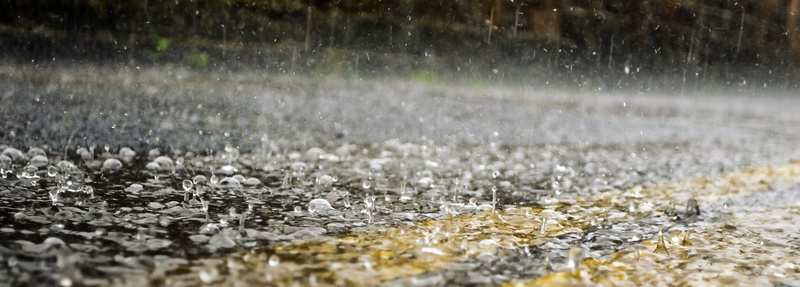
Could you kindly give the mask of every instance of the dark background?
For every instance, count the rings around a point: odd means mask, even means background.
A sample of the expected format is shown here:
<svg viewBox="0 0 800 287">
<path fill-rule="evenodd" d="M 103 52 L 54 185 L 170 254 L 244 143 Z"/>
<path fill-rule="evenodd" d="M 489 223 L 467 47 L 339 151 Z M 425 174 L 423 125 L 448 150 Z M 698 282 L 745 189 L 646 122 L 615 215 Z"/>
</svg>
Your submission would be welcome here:
<svg viewBox="0 0 800 287">
<path fill-rule="evenodd" d="M 196 0 L 148 0 L 126 1 L 98 0 L 5 0 L 0 3 L 0 43 L 4 59 L 11 61 L 82 61 L 119 63 L 124 65 L 177 64 L 199 69 L 231 69 L 254 68 L 274 73 L 357 76 L 398 75 L 430 80 L 457 78 L 503 79 L 525 81 L 532 79 L 569 85 L 595 85 L 609 87 L 633 86 L 642 89 L 674 86 L 678 83 L 692 87 L 760 84 L 794 88 L 800 49 L 800 0 L 732 1 L 562 1 L 554 0 L 478 1 L 384 0 L 380 1 Z"/>
</svg>

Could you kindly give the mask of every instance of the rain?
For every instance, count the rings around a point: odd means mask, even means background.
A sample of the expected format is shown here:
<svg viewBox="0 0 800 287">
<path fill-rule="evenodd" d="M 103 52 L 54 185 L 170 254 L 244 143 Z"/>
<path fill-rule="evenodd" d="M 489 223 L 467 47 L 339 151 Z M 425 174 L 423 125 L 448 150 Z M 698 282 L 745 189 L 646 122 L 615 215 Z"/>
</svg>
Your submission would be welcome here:
<svg viewBox="0 0 800 287">
<path fill-rule="evenodd" d="M 623 286 L 690 285 L 800 286 L 799 230 L 794 220 L 800 215 L 800 123 L 797 64 L 800 59 L 800 1 L 648 1 L 628 3 L 554 0 L 430 1 L 90 1 L 64 3 L 0 2 L 0 224 L 0 285 L 95 286 L 517 286 L 584 285 Z"/>
</svg>

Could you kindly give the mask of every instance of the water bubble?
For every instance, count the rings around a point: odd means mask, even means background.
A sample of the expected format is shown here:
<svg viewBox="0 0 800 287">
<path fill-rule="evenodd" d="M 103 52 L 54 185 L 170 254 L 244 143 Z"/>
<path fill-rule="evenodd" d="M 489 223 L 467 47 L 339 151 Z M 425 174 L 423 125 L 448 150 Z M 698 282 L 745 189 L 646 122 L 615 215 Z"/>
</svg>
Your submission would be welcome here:
<svg viewBox="0 0 800 287">
<path fill-rule="evenodd" d="M 36 168 L 41 168 L 46 166 L 49 164 L 49 160 L 45 156 L 41 155 L 35 155 L 30 159 L 28 164 L 31 165 L 38 167 Z"/>
<path fill-rule="evenodd" d="M 368 190 L 368 188 L 369 190 L 372 184 L 371 181 L 367 180 L 365 180 L 362 185 L 363 188 Z"/>
<path fill-rule="evenodd" d="M 328 201 L 324 199 L 312 199 L 308 204 L 308 209 L 309 213 L 313 214 L 317 212 L 324 213 L 328 211 L 333 209 Z"/>
<path fill-rule="evenodd" d="M 182 182 L 182 186 L 184 190 L 188 192 L 189 191 L 193 188 L 194 184 L 191 180 L 183 180 Z"/>
<path fill-rule="evenodd" d="M 168 170 L 173 169 L 174 165 L 174 164 L 173 160 L 168 157 L 164 156 L 159 156 L 152 161 L 157 164 L 161 170 Z"/>
<path fill-rule="evenodd" d="M 22 169 L 20 174 L 17 174 L 18 178 L 33 179 L 37 179 L 40 177 L 36 174 L 38 170 L 39 169 L 35 166 L 31 165 L 27 165 Z"/>
<path fill-rule="evenodd" d="M 302 213 L 302 207 L 300 206 L 295 206 L 294 208 L 294 212 L 298 214 Z"/>
<path fill-rule="evenodd" d="M 47 173 L 48 177 L 56 177 L 54 176 L 58 175 L 58 171 L 56 167 L 54 166 L 49 166 L 47 170 Z"/>
<path fill-rule="evenodd" d="M 492 176 L 495 180 L 500 174 L 500 172 L 496 170 L 492 173 Z"/>
<path fill-rule="evenodd" d="M 317 185 L 323 188 L 324 189 L 331 187 L 334 182 L 333 177 L 329 175 L 324 175 L 318 178 L 317 179 Z"/>
<path fill-rule="evenodd" d="M 140 184 L 131 184 L 130 186 L 124 189 L 124 190 L 128 192 L 135 193 L 142 191 L 145 188 Z"/>
<path fill-rule="evenodd" d="M 226 165 L 221 167 L 215 172 L 225 175 L 227 175 L 229 176 L 234 174 L 237 170 L 234 166 L 230 165 Z"/>
<path fill-rule="evenodd" d="M 295 162 L 290 165 L 290 169 L 293 171 L 301 171 L 301 172 L 307 169 L 307 164 L 303 162 Z"/>
<path fill-rule="evenodd" d="M 28 150 L 27 155 L 29 157 L 31 157 L 39 155 L 44 156 L 46 157 L 47 155 L 44 149 L 37 147 L 32 147 Z"/>
<path fill-rule="evenodd" d="M 80 156 L 81 159 L 85 160 L 89 160 L 93 159 L 93 155 L 90 151 L 83 147 L 76 149 L 76 154 Z"/>
<path fill-rule="evenodd" d="M 260 180 L 256 178 L 251 177 L 243 180 L 242 183 L 244 185 L 251 186 L 255 186 L 261 184 L 261 182 Z"/>
<path fill-rule="evenodd" d="M 0 155 L 6 156 L 7 158 L 11 159 L 12 162 L 19 163 L 23 163 L 27 160 L 27 156 L 26 156 L 19 150 L 11 147 L 7 147 L 9 148 L 4 149 Z"/>
<path fill-rule="evenodd" d="M 70 162 L 68 161 L 61 161 L 57 163 L 56 166 L 61 172 L 62 173 L 66 174 L 76 170 L 76 166 Z"/>
<path fill-rule="evenodd" d="M 120 149 L 119 153 L 120 159 L 121 157 L 124 161 L 128 162 L 132 161 L 136 154 L 133 150 L 128 147 L 124 147 Z"/>
<path fill-rule="evenodd" d="M 120 160 L 114 158 L 111 158 L 107 159 L 103 162 L 102 169 L 106 171 L 116 171 L 122 168 L 122 164 Z"/>
<path fill-rule="evenodd" d="M 197 185 L 198 184 L 203 184 L 207 182 L 207 178 L 203 175 L 197 175 L 192 178 L 192 180 L 193 184 Z"/>
</svg>

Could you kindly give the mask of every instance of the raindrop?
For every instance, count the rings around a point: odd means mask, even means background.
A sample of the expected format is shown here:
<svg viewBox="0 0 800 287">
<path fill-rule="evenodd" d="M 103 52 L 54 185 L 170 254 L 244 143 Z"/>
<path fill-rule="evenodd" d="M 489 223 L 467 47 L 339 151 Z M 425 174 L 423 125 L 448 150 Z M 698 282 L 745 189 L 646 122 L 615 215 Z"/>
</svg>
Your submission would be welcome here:
<svg viewBox="0 0 800 287">
<path fill-rule="evenodd" d="M 690 234 L 691 234 L 692 230 L 688 230 L 684 235 L 683 240 L 682 238 L 681 245 L 684 246 L 692 246 L 692 244 L 689 238 Z"/>
<path fill-rule="evenodd" d="M 215 185 L 219 183 L 219 178 L 215 175 L 217 174 L 212 174 L 212 175 L 209 180 L 209 181 L 211 185 Z"/>
<path fill-rule="evenodd" d="M 491 191 L 492 189 L 492 211 L 495 212 L 496 210 L 497 196 L 496 198 L 497 188 L 496 186 L 492 186 Z"/>
<path fill-rule="evenodd" d="M 48 177 L 56 177 L 54 176 L 58 175 L 58 171 L 56 167 L 54 166 L 49 166 L 47 170 L 47 173 Z"/>
<path fill-rule="evenodd" d="M 182 185 L 183 189 L 188 192 L 192 189 L 194 185 L 192 181 L 190 180 L 183 180 Z"/>
<path fill-rule="evenodd" d="M 205 200 L 201 199 L 203 198 L 201 196 L 200 199 L 202 205 L 202 209 L 205 214 L 206 222 L 207 225 L 210 221 L 209 210 L 209 202 Z"/>
<path fill-rule="evenodd" d="M 699 206 L 696 199 L 691 197 L 687 203 L 686 211 L 684 215 L 684 218 L 688 218 L 692 216 L 698 216 L 700 215 L 700 211 Z"/>
<path fill-rule="evenodd" d="M 567 264 L 571 271 L 573 276 L 580 277 L 580 265 L 583 260 L 583 253 L 581 249 L 577 247 L 573 247 L 568 250 Z"/>
<path fill-rule="evenodd" d="M 207 266 L 209 267 L 204 268 L 198 272 L 198 276 L 202 282 L 206 283 L 207 284 L 213 283 L 218 278 L 219 272 L 217 269 L 212 266 Z"/>
<path fill-rule="evenodd" d="M 245 223 L 246 219 L 249 214 L 249 213 L 247 210 L 240 215 L 239 226 L 239 230 L 238 228 L 239 234 L 245 234 Z M 232 209 L 231 211 L 233 212 L 234 210 Z"/>
<path fill-rule="evenodd" d="M 351 194 L 347 191 L 344 191 L 345 198 L 344 200 L 344 204 L 345 208 L 349 209 L 351 206 L 349 195 Z"/>
<path fill-rule="evenodd" d="M 280 258 L 275 254 L 273 254 L 269 257 L 268 261 L 268 265 L 272 267 L 276 267 L 278 266 L 280 262 Z"/>
<path fill-rule="evenodd" d="M 49 195 L 53 206 L 56 206 L 59 196 L 58 193 L 58 189 L 53 189 L 49 191 Z"/>
<path fill-rule="evenodd" d="M 91 197 L 93 197 L 94 193 L 93 187 L 92 187 L 88 185 L 84 185 L 82 189 L 83 193 L 90 196 Z"/>
<path fill-rule="evenodd" d="M 668 251 L 667 251 L 665 242 L 663 234 L 662 229 L 659 229 L 658 242 L 656 247 L 654 251 L 654 253 L 662 253 L 668 255 L 669 255 Z"/>
<path fill-rule="evenodd" d="M 542 224 L 540 228 L 540 232 L 542 235 L 546 235 L 547 233 L 547 219 L 543 217 L 542 220 Z"/>
</svg>

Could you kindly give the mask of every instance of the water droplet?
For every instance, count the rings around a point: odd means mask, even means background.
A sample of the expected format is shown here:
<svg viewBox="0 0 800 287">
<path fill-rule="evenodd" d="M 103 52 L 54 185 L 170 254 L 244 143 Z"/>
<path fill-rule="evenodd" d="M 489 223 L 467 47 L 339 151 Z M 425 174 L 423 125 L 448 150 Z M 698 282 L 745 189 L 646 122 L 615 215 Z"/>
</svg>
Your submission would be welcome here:
<svg viewBox="0 0 800 287">
<path fill-rule="evenodd" d="M 52 204 L 54 207 L 57 203 L 58 199 L 58 190 L 56 189 L 52 189 L 54 190 L 50 190 L 49 193 L 50 199 L 51 197 Z"/>
<path fill-rule="evenodd" d="M 369 180 L 365 180 L 362 185 L 363 188 L 368 190 L 369 188 L 370 190 L 371 185 L 372 185 L 370 181 Z"/>
<path fill-rule="evenodd" d="M 497 197 L 497 188 L 496 186 L 492 186 L 491 191 L 492 189 L 492 210 L 493 212 L 496 211 Z"/>
<path fill-rule="evenodd" d="M 691 197 L 687 203 L 686 211 L 684 215 L 684 218 L 688 218 L 692 216 L 698 216 L 700 215 L 700 211 L 698 203 L 696 199 Z"/>
<path fill-rule="evenodd" d="M 212 174 L 212 175 L 209 180 L 210 184 L 215 185 L 219 183 L 219 178 L 215 175 L 217 174 Z"/>
<path fill-rule="evenodd" d="M 192 181 L 188 180 L 183 180 L 182 185 L 183 189 L 188 192 L 192 189 L 194 185 Z"/>
<path fill-rule="evenodd" d="M 92 197 L 93 197 L 94 193 L 93 187 L 89 186 L 90 185 L 84 185 L 82 189 L 84 194 L 88 195 Z"/>
<path fill-rule="evenodd" d="M 580 277 L 580 266 L 583 260 L 583 253 L 581 249 L 577 247 L 573 247 L 569 249 L 568 254 L 567 261 L 567 265 L 570 269 L 572 271 L 572 275 L 576 277 Z"/>
<path fill-rule="evenodd" d="M 273 267 L 277 267 L 278 266 L 280 262 L 280 258 L 275 254 L 274 254 L 269 257 L 268 262 L 269 266 Z"/>
<path fill-rule="evenodd" d="M 689 238 L 690 234 L 691 234 L 692 230 L 688 230 L 684 235 L 683 240 L 682 238 L 681 245 L 684 246 L 692 246 L 692 244 Z"/>
<path fill-rule="evenodd" d="M 201 184 L 203 184 L 207 182 L 207 178 L 203 175 L 197 175 L 192 178 L 192 182 L 196 185 Z"/>
<path fill-rule="evenodd" d="M 56 177 L 54 176 L 58 175 L 58 171 L 56 167 L 54 166 L 49 166 L 47 170 L 47 173 L 48 177 Z"/>
<path fill-rule="evenodd" d="M 345 195 L 344 202 L 344 206 L 349 209 L 351 206 L 349 195 L 351 194 L 347 191 L 344 191 L 344 197 Z"/>
<path fill-rule="evenodd" d="M 333 209 L 328 201 L 324 199 L 321 199 L 317 198 L 319 199 L 314 199 L 312 200 L 308 203 L 308 207 L 309 213 L 313 214 L 317 212 L 324 213 L 328 211 Z"/>
<path fill-rule="evenodd" d="M 302 213 L 302 207 L 300 206 L 295 206 L 294 208 L 294 212 L 299 214 Z"/>
<path fill-rule="evenodd" d="M 662 230 L 663 229 L 659 229 L 658 242 L 656 247 L 654 251 L 654 253 L 662 253 L 666 255 L 669 255 L 668 250 L 667 252 L 664 236 Z"/>
<path fill-rule="evenodd" d="M 543 217 L 542 220 L 542 224 L 540 228 L 540 232 L 542 235 L 546 235 L 547 233 L 547 219 Z"/>
<path fill-rule="evenodd" d="M 496 170 L 492 173 L 492 176 L 495 180 L 500 174 L 500 172 Z"/>
<path fill-rule="evenodd" d="M 219 272 L 214 266 L 206 266 L 208 267 L 202 269 L 198 272 L 198 276 L 203 283 L 209 284 L 213 283 L 218 278 Z"/>
</svg>

